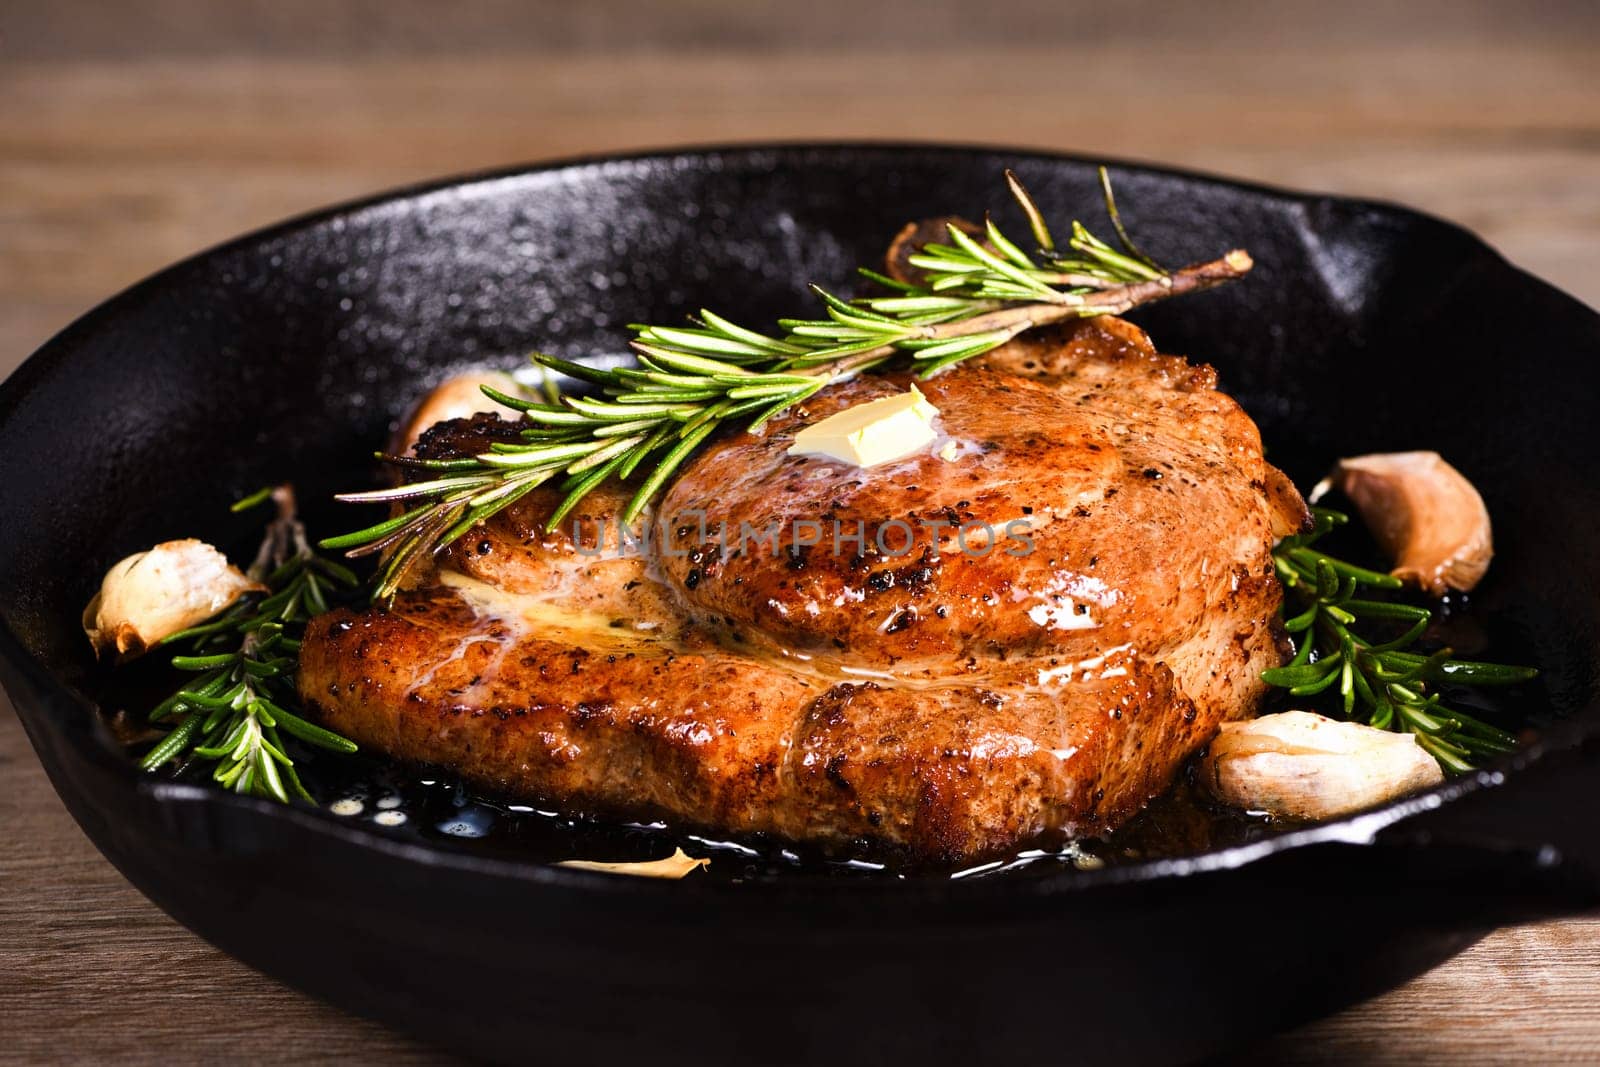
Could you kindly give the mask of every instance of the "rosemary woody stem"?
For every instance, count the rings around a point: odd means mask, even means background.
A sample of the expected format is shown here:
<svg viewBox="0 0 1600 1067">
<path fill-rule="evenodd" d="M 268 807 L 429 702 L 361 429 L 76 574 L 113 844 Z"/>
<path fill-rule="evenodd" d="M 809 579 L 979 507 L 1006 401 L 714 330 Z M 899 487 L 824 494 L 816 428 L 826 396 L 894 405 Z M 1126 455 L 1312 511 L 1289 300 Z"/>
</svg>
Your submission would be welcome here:
<svg viewBox="0 0 1600 1067">
<path fill-rule="evenodd" d="M 1021 331 L 1083 317 L 1087 314 L 1119 314 L 1141 305 L 1218 286 L 1246 275 L 1253 267 L 1253 260 L 1245 250 L 1234 250 L 1213 261 L 1193 265 L 1155 279 L 1105 289 L 1089 294 L 1062 293 L 1060 300 L 1018 304 L 959 320 L 922 328 L 915 336 L 932 340 L 952 339 L 997 330 Z M 862 370 L 895 353 L 895 344 L 887 344 L 838 362 L 800 373 L 837 382 L 852 378 Z"/>
<path fill-rule="evenodd" d="M 1247 252 L 1234 249 L 1219 259 L 1186 267 L 1160 278 L 1101 290 L 1086 294 L 1063 293 L 1057 301 L 1021 304 L 984 313 L 977 316 L 926 328 L 922 335 L 931 338 L 950 338 L 1021 325 L 1038 326 L 1084 317 L 1086 308 L 1100 314 L 1120 314 L 1135 307 L 1170 297 L 1211 288 L 1243 276 L 1253 268 L 1253 261 Z"/>
</svg>

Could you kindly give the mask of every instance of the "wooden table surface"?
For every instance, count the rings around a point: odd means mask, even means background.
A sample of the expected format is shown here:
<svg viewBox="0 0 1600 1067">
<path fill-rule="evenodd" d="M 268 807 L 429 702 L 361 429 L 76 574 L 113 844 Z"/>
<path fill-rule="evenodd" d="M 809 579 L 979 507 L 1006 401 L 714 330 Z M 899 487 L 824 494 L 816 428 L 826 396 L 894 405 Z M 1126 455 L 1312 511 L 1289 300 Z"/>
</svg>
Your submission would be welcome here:
<svg viewBox="0 0 1600 1067">
<path fill-rule="evenodd" d="M 1166 8 L 1142 1 L 1119 5 L 1120 23 L 1100 8 L 1038 1 L 1005 4 L 971 27 L 953 5 L 889 3 L 887 13 L 825 0 L 794 10 L 702 0 L 666 17 L 645 0 L 610 5 L 611 15 L 497 2 L 455 5 L 447 20 L 422 3 L 236 5 L 159 0 L 139 5 L 24 3 L 0 16 L 0 376 L 88 306 L 179 256 L 297 211 L 426 177 L 580 152 L 738 139 L 877 137 L 986 141 L 1155 160 L 1283 184 L 1395 199 L 1465 223 L 1522 265 L 1597 306 L 1600 302 L 1600 4 L 1355 4 L 1336 22 L 1324 8 L 1240 1 Z M 0 1057 L 211 1058 L 240 1054 L 273 1061 L 342 1055 L 416 1062 L 444 1056 L 285 989 L 216 952 L 144 901 L 90 846 L 52 794 L 8 704 L 0 714 Z M 1581 920 L 1504 931 L 1412 984 L 1244 1054 L 1309 1062 L 1600 1059 L 1600 922 Z"/>
</svg>

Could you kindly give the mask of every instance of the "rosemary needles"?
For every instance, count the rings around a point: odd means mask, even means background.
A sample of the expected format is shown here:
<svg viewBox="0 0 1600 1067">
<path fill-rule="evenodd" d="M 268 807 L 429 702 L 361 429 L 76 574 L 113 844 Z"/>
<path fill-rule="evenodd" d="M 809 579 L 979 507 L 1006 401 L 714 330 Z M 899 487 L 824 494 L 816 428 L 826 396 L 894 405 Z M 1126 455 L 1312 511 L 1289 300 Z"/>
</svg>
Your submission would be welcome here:
<svg viewBox="0 0 1600 1067">
<path fill-rule="evenodd" d="M 173 727 L 141 760 L 141 767 L 150 771 L 176 763 L 178 774 L 192 765 L 212 765 L 211 777 L 224 788 L 287 802 L 292 798 L 311 800 L 286 749 L 284 734 L 325 750 L 354 753 L 356 744 L 288 710 L 294 699 L 300 635 L 307 621 L 353 593 L 360 583 L 351 570 L 314 552 L 296 515 L 292 491 L 286 486 L 257 493 L 233 506 L 236 512 L 272 500 L 279 512 L 269 524 L 249 576 L 265 585 L 267 591 L 245 597 L 215 619 L 166 638 L 161 644 L 183 650 L 172 658 L 173 667 L 191 674 L 191 678 L 149 713 L 150 722 Z"/>
<path fill-rule="evenodd" d="M 1514 749 L 1514 736 L 1444 702 L 1436 687 L 1439 683 L 1478 686 L 1508 685 L 1530 680 L 1538 674 L 1532 668 L 1457 660 L 1448 648 L 1426 655 L 1410 650 L 1432 620 L 1429 609 L 1380 598 L 1402 586 L 1398 579 L 1333 558 L 1316 547 L 1317 540 L 1350 520 L 1342 512 L 1313 508 L 1314 530 L 1283 539 L 1273 550 L 1274 566 L 1287 591 L 1285 628 L 1295 641 L 1296 651 L 1289 664 L 1263 672 L 1263 680 L 1298 697 L 1336 691 L 1346 718 L 1358 718 L 1374 727 L 1410 733 L 1449 772 L 1471 771 L 1477 762 Z M 1389 640 L 1374 639 L 1371 627 L 1386 627 L 1396 632 Z"/>
</svg>

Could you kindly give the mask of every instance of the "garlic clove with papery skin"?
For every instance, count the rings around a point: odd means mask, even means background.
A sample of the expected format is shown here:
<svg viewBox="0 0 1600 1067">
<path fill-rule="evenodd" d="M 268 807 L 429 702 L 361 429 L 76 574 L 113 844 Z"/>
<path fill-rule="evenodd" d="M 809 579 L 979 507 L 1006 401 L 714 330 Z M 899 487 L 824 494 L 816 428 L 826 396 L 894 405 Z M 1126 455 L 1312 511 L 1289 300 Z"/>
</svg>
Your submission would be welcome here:
<svg viewBox="0 0 1600 1067">
<path fill-rule="evenodd" d="M 440 422 L 468 418 L 481 413 L 492 413 L 508 419 L 519 417 L 520 412 L 497 403 L 485 394 L 481 387 L 486 385 L 508 396 L 520 397 L 522 388 L 509 373 L 493 370 L 475 370 L 456 375 L 442 381 L 422 397 L 402 420 L 389 443 L 390 455 L 407 455 L 425 431 Z"/>
<path fill-rule="evenodd" d="M 1393 575 L 1438 597 L 1452 590 L 1468 592 L 1483 578 L 1493 554 L 1492 531 L 1488 510 L 1472 483 L 1434 451 L 1373 454 L 1343 459 L 1313 493 L 1313 500 L 1329 487 L 1337 487 L 1353 501 L 1377 543 L 1394 562 Z"/>
<path fill-rule="evenodd" d="M 1438 762 L 1416 743 L 1415 737 L 1302 711 L 1286 711 L 1251 720 L 1224 723 L 1199 765 L 1198 778 L 1203 787 L 1221 802 L 1237 808 L 1305 819 L 1326 819 L 1357 811 L 1444 781 Z"/>
<path fill-rule="evenodd" d="M 233 566 L 219 550 L 197 539 L 168 541 L 123 559 L 109 569 L 98 592 L 85 609 L 82 625 L 98 656 L 112 652 L 122 661 L 138 656 L 163 639 L 214 617 L 247 593 L 267 590 Z"/>
</svg>

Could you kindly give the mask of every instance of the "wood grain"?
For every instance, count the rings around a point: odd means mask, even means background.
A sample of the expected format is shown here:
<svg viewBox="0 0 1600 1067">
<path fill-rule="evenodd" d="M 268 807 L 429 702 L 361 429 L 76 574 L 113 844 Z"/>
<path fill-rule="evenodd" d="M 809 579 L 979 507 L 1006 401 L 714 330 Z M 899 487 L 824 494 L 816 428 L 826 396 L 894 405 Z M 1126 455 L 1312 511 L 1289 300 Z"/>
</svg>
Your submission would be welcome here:
<svg viewBox="0 0 1600 1067">
<path fill-rule="evenodd" d="M 91 304 L 170 261 L 240 232 L 325 203 L 444 174 L 578 153 L 677 143 L 786 138 L 929 138 L 1003 143 L 1166 161 L 1270 182 L 1407 201 L 1475 228 L 1517 263 L 1600 305 L 1600 8 L 1592 3 L 1353 5 L 1374 23 L 1330 22 L 1324 4 L 1118 5 L 1134 17 L 1119 25 L 1097 7 L 1031 2 L 1004 4 L 975 28 L 952 5 L 892 3 L 890 16 L 838 0 L 759 12 L 717 0 L 660 8 L 643 0 L 623 0 L 615 18 L 536 5 L 469 3 L 442 26 L 423 3 L 204 5 L 193 0 L 159 0 L 143 5 L 21 3 L 0 27 L 0 375 Z M 89 845 L 52 794 L 8 705 L 0 719 L 0 1057 L 169 1059 L 353 1057 L 419 1063 L 444 1056 L 280 987 L 209 948 L 144 901 Z M 1260 1062 L 1600 1060 L 1600 919 L 1507 930 L 1404 988 L 1240 1055 Z"/>
</svg>

